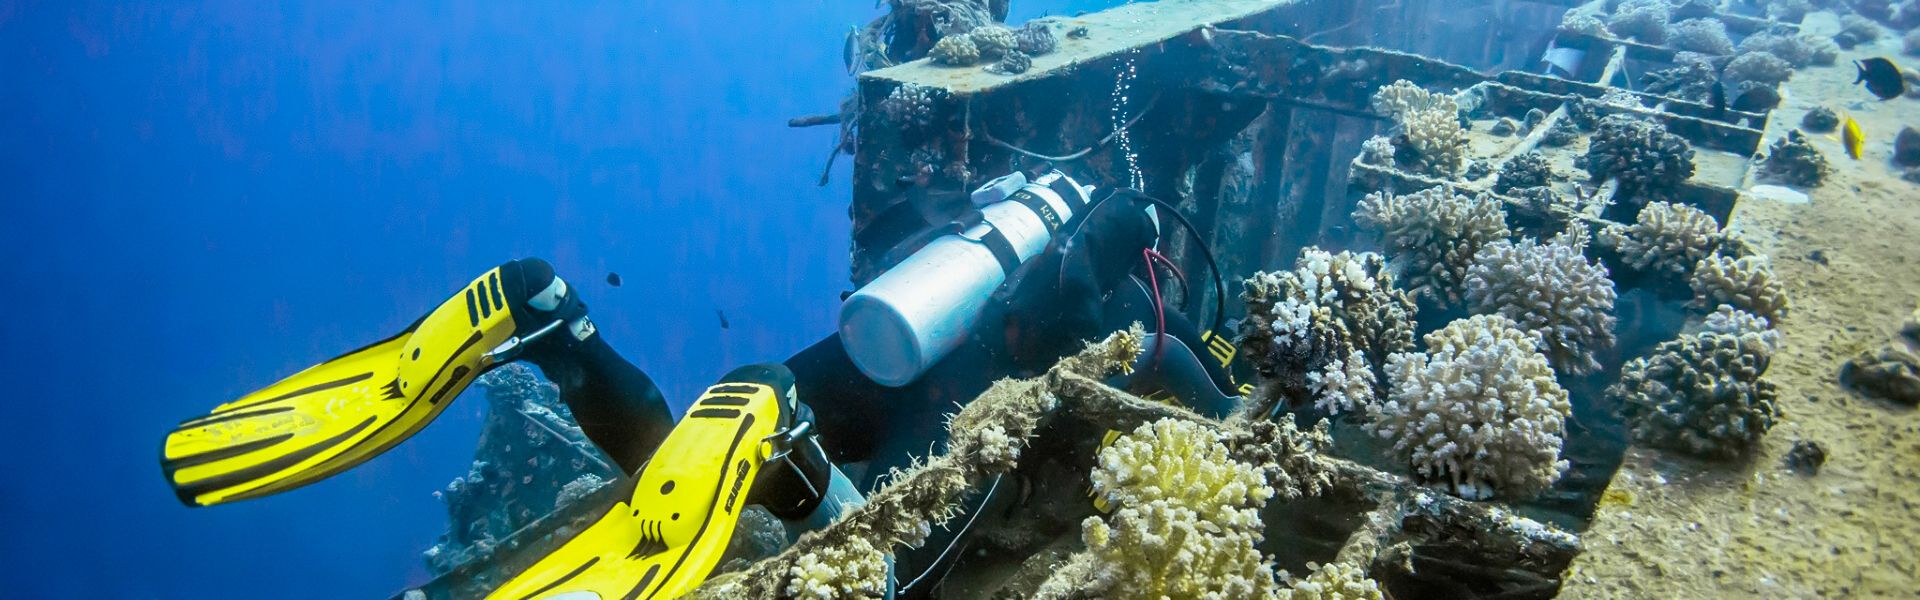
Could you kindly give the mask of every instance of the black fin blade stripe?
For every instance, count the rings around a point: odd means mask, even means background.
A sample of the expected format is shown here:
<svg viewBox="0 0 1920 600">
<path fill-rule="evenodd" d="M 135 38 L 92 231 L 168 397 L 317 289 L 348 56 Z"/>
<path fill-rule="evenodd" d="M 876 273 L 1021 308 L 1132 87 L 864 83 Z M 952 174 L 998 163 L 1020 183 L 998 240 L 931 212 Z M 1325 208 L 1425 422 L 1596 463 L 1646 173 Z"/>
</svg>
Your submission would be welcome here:
<svg viewBox="0 0 1920 600">
<path fill-rule="evenodd" d="M 641 592 L 648 588 L 656 577 L 660 569 L 660 565 L 656 563 L 651 566 L 634 588 L 627 593 L 622 600 L 632 600 L 638 597 Z"/>
<path fill-rule="evenodd" d="M 173 459 L 162 458 L 162 467 L 169 475 L 178 470 L 242 455 L 273 446 L 292 438 L 292 432 L 214 450 Z"/>
<path fill-rule="evenodd" d="M 593 557 L 560 578 L 532 592 L 521 597 L 521 600 L 526 600 L 537 597 L 567 582 L 583 573 L 599 561 L 599 557 Z"/>
<path fill-rule="evenodd" d="M 219 416 L 228 412 L 241 409 L 259 406 L 317 392 L 349 385 L 369 379 L 373 376 L 372 371 L 322 383 L 291 391 L 275 397 L 250 403 L 245 406 L 233 408 L 229 411 L 217 412 L 208 417 Z"/>
<path fill-rule="evenodd" d="M 201 480 L 188 484 L 176 484 L 177 491 L 188 497 L 197 497 L 207 492 L 246 483 L 277 473 L 344 443 L 373 425 L 378 419 L 374 417 L 369 417 L 357 425 L 342 433 L 309 446 L 258 465 L 226 474 Z"/>
<path fill-rule="evenodd" d="M 744 406 L 750 402 L 750 399 L 736 396 L 710 396 L 698 403 L 704 406 Z"/>
<path fill-rule="evenodd" d="M 255 411 L 244 411 L 252 405 L 241 409 L 198 417 L 183 421 L 176 427 L 176 431 L 207 426 L 217 423 L 263 415 L 290 411 L 294 408 L 290 406 L 284 406 Z"/>
<path fill-rule="evenodd" d="M 688 414 L 688 418 L 734 418 L 740 416 L 741 412 L 737 409 L 723 408 L 703 408 Z"/>
<path fill-rule="evenodd" d="M 502 285 L 500 279 L 498 269 L 491 274 L 491 280 L 490 295 L 495 310 L 501 310 L 506 308 L 502 294 Z"/>
<path fill-rule="evenodd" d="M 466 303 L 470 321 L 470 326 L 478 327 L 480 317 L 476 303 L 474 291 L 470 289 L 465 292 Z"/>
</svg>

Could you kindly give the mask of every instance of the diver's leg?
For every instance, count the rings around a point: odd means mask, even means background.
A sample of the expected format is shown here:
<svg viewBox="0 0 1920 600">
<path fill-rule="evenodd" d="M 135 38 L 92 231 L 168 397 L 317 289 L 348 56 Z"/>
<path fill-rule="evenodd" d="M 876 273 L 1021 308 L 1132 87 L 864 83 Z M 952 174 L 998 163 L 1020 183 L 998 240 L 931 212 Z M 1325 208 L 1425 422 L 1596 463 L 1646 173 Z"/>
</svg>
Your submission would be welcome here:
<svg viewBox="0 0 1920 600">
<path fill-rule="evenodd" d="M 587 437 L 618 463 L 625 473 L 636 473 L 672 429 L 672 418 L 661 391 L 647 375 L 617 353 L 593 325 L 577 292 L 553 273 L 551 266 L 537 258 L 518 261 L 526 284 L 524 309 L 541 321 L 562 323 L 561 330 L 530 344 L 520 357 L 537 366 L 559 389 L 559 393 Z"/>
<path fill-rule="evenodd" d="M 566 351 L 529 352 L 526 359 L 536 365 L 559 389 L 559 394 L 588 438 L 619 464 L 625 473 L 632 474 L 642 466 L 671 430 L 672 419 L 661 392 L 646 374 L 619 355 L 596 332 L 586 339 L 570 345 Z"/>
</svg>

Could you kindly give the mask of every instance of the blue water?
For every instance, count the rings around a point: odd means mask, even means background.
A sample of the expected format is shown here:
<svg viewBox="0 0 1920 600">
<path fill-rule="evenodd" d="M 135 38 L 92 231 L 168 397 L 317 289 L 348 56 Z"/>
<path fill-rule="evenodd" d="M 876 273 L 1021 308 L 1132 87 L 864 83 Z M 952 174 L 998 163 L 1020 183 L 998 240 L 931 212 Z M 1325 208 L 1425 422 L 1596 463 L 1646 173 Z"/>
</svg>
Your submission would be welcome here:
<svg viewBox="0 0 1920 600">
<path fill-rule="evenodd" d="M 281 496 L 206 509 L 182 508 L 162 481 L 156 454 L 169 425 L 333 354 L 392 333 L 486 268 L 513 257 L 544 256 L 580 285 L 609 339 L 681 404 L 732 364 L 780 359 L 831 332 L 848 271 L 847 159 L 827 189 L 814 186 L 834 131 L 787 129 L 786 118 L 833 110 L 850 82 L 841 63 L 841 35 L 876 14 L 871 2 L 297 2 L 0 2 L 0 262 L 4 262 L 0 434 L 5 476 L 0 485 L 0 597 L 183 597 L 380 598 L 429 577 L 417 556 L 447 525 L 432 492 L 467 468 L 485 406 L 466 397 L 417 438 L 348 474 Z M 624 288 L 604 285 L 608 270 L 623 275 Z"/>
</svg>

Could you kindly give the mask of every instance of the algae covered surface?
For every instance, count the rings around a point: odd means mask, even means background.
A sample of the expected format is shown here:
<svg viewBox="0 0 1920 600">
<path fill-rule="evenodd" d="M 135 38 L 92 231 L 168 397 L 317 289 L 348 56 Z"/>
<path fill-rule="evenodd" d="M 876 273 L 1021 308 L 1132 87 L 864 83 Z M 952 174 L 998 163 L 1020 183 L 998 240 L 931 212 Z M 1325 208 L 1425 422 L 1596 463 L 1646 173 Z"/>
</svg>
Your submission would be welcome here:
<svg viewBox="0 0 1920 600">
<path fill-rule="evenodd" d="M 1880 103 L 1853 82 L 1852 60 L 1897 54 L 1899 40 L 1885 39 L 1844 52 L 1836 66 L 1802 68 L 1785 85 L 1785 99 L 1765 133 L 1770 141 L 1786 134 L 1805 112 L 1821 105 L 1855 118 L 1868 136 L 1863 158 L 1850 161 L 1836 136 L 1808 136 L 1834 166 L 1825 185 L 1807 191 L 1811 202 L 1798 204 L 1746 196 L 1730 222 L 1760 253 L 1770 255 L 1794 302 L 1792 315 L 1778 325 L 1785 338 L 1768 374 L 1778 385 L 1782 417 L 1748 462 L 1733 467 L 1708 465 L 1641 448 L 1631 449 L 1585 535 L 1587 551 L 1568 571 L 1562 598 L 1798 597 L 1898 597 L 1912 595 L 1920 578 L 1916 501 L 1920 501 L 1920 417 L 1912 409 L 1856 395 L 1838 384 L 1837 370 L 1851 355 L 1883 345 L 1920 300 L 1920 263 L 1914 231 L 1920 231 L 1920 187 L 1904 181 L 1890 161 L 1895 133 L 1920 121 L 1920 102 L 1903 97 Z M 1790 448 L 1803 439 L 1823 445 L 1829 458 L 1815 476 L 1800 475 L 1782 463 Z M 1839 29 L 1831 14 L 1815 13 L 1805 21 L 1803 32 L 1828 35 Z"/>
</svg>

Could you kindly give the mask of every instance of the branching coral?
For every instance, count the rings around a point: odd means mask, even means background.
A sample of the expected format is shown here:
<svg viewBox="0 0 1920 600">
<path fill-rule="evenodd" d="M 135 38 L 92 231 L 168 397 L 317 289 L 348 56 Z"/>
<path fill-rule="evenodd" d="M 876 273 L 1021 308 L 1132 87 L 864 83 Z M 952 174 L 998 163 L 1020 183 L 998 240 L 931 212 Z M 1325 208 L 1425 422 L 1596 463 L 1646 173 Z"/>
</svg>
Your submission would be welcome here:
<svg viewBox="0 0 1920 600">
<path fill-rule="evenodd" d="M 1717 222 L 1711 215 L 1689 205 L 1660 202 L 1651 202 L 1641 209 L 1634 224 L 1629 226 L 1611 225 L 1597 232 L 1596 237 L 1602 246 L 1617 253 L 1622 263 L 1637 271 L 1645 272 L 1675 283 L 1685 282 L 1696 264 L 1719 249 L 1725 238 Z"/>
<path fill-rule="evenodd" d="M 1855 14 L 1849 14 L 1840 16 L 1841 31 L 1834 35 L 1832 39 L 1841 48 L 1850 49 L 1860 44 L 1872 42 L 1878 40 L 1882 34 L 1880 26 L 1871 20 Z"/>
<path fill-rule="evenodd" d="M 1395 162 L 1408 169 L 1429 175 L 1449 176 L 1458 171 L 1465 159 L 1466 136 L 1460 121 L 1458 104 L 1452 96 L 1432 93 L 1403 79 L 1381 89 L 1372 97 L 1372 106 L 1375 112 L 1395 118 L 1398 134 L 1395 138 Z"/>
<path fill-rule="evenodd" d="M 1331 563 L 1320 565 L 1309 563 L 1310 573 L 1305 577 L 1291 581 L 1289 588 L 1280 592 L 1279 600 L 1382 600 L 1384 595 L 1377 582 L 1368 578 L 1361 567 L 1345 563 Z"/>
<path fill-rule="evenodd" d="M 907 83 L 894 88 L 878 105 L 878 109 L 888 122 L 900 128 L 915 131 L 924 129 L 932 124 L 937 91 L 933 88 L 911 83 Z"/>
<path fill-rule="evenodd" d="M 1378 89 L 1371 99 L 1371 107 L 1376 113 L 1393 118 L 1399 118 L 1411 112 L 1435 109 L 1457 110 L 1457 103 L 1449 96 L 1433 93 L 1407 80 L 1402 79 Z"/>
<path fill-rule="evenodd" d="M 1292 415 L 1271 419 L 1231 419 L 1223 441 L 1235 459 L 1254 466 L 1260 470 L 1277 498 L 1287 500 L 1320 495 L 1332 486 L 1332 469 L 1323 458 L 1332 444 L 1328 422 L 1322 421 L 1311 430 L 1301 431 Z"/>
<path fill-rule="evenodd" d="M 1765 53 L 1784 61 L 1792 68 L 1799 68 L 1807 66 L 1813 62 L 1813 50 L 1810 46 L 1807 39 L 1791 33 L 1758 32 L 1744 38 L 1738 46 L 1738 53 L 1742 55 L 1757 53 Z"/>
<path fill-rule="evenodd" d="M 1584 168 L 1596 183 L 1611 179 L 1619 180 L 1621 195 L 1643 201 L 1667 194 L 1691 177 L 1694 173 L 1693 150 L 1685 138 L 1669 133 L 1659 123 L 1635 118 L 1627 115 L 1612 115 L 1601 120 L 1584 159 Z"/>
<path fill-rule="evenodd" d="M 1800 131 L 1794 130 L 1777 140 L 1769 148 L 1761 173 L 1766 179 L 1795 186 L 1809 188 L 1819 186 L 1832 170 L 1822 153 Z"/>
<path fill-rule="evenodd" d="M 1551 182 L 1551 171 L 1544 157 L 1537 152 L 1530 152 L 1514 157 L 1501 166 L 1498 178 L 1492 187 L 1494 192 L 1504 194 L 1516 189 L 1544 186 Z"/>
<path fill-rule="evenodd" d="M 1115 598 L 1231 598 L 1270 597 L 1278 592 L 1272 566 L 1254 546 L 1261 538 L 1260 508 L 1275 494 L 1258 467 L 1232 458 L 1222 431 L 1200 423 L 1163 418 L 1140 426 L 1100 452 L 1092 477 L 1095 492 L 1119 507 L 1108 521 L 1092 516 L 1083 523 L 1082 536 L 1088 551 L 1075 556 L 1062 571 L 1082 594 Z"/>
<path fill-rule="evenodd" d="M 1712 86 L 1719 79 L 1711 63 L 1699 60 L 1681 61 L 1679 66 L 1648 72 L 1643 77 L 1643 92 L 1703 103 L 1710 102 Z"/>
<path fill-rule="evenodd" d="M 1398 273 L 1404 277 L 1410 290 L 1430 294 L 1444 303 L 1457 305 L 1464 301 L 1464 281 L 1474 255 L 1482 247 L 1509 234 L 1500 202 L 1487 194 L 1469 196 L 1452 193 L 1442 185 L 1412 194 L 1400 195 L 1384 192 L 1371 193 L 1362 200 L 1353 216 L 1358 224 L 1379 236 Z"/>
<path fill-rule="evenodd" d="M 1777 324 L 1788 314 L 1789 301 L 1782 283 L 1774 277 L 1770 262 L 1765 256 L 1747 256 L 1738 258 L 1716 255 L 1704 258 L 1695 265 L 1690 283 L 1695 296 L 1694 306 L 1703 309 L 1725 304 L 1746 312 L 1766 318 L 1769 322 Z"/>
<path fill-rule="evenodd" d="M 1380 379 L 1376 373 L 1387 355 L 1412 348 L 1414 303 L 1406 293 L 1396 288 L 1379 254 L 1342 252 L 1336 255 L 1310 247 L 1303 251 L 1293 272 L 1257 273 L 1245 282 L 1241 299 L 1247 303 L 1248 317 L 1240 323 L 1240 344 L 1262 380 L 1262 404 L 1302 405 L 1309 400 L 1334 414 L 1370 404 Z"/>
<path fill-rule="evenodd" d="M 800 600 L 832 600 L 857 597 L 878 598 L 886 596 L 888 568 L 885 555 L 864 539 L 854 538 L 844 545 L 826 548 L 819 552 L 805 555 L 789 568 L 787 590 L 791 597 Z"/>
<path fill-rule="evenodd" d="M 1399 353 L 1390 358 L 1386 368 L 1391 384 L 1388 400 L 1380 405 L 1368 430 L 1392 444 L 1392 451 L 1411 464 L 1416 475 L 1427 482 L 1444 482 L 1458 495 L 1475 500 L 1493 497 L 1529 498 L 1553 484 L 1569 464 L 1558 458 L 1570 405 L 1547 360 L 1538 350 L 1538 339 L 1503 316 L 1483 315 L 1459 320 L 1426 336 L 1427 353 Z"/>
<path fill-rule="evenodd" d="M 1803 117 L 1800 127 L 1811 133 L 1829 133 L 1834 131 L 1840 123 L 1838 116 L 1830 109 L 1823 106 L 1817 106 L 1807 111 Z"/>
<path fill-rule="evenodd" d="M 1779 333 L 1766 318 L 1748 313 L 1723 304 L 1717 307 L 1714 312 L 1705 317 L 1695 332 L 1701 332 L 1728 335 L 1755 335 L 1771 351 L 1777 351 L 1779 347 Z"/>
<path fill-rule="evenodd" d="M 1030 22 L 1015 32 L 1015 47 L 1018 51 L 1031 56 L 1037 56 L 1053 52 L 1057 46 L 1057 39 L 1052 30 L 1047 24 L 1038 22 Z"/>
<path fill-rule="evenodd" d="M 1615 291 L 1606 267 L 1584 258 L 1584 238 L 1564 234 L 1543 245 L 1529 238 L 1520 242 L 1496 241 L 1480 249 L 1465 284 L 1474 311 L 1500 314 L 1528 330 L 1538 333 L 1551 363 L 1569 374 L 1586 374 L 1600 369 L 1595 353 L 1613 347 Z"/>
<path fill-rule="evenodd" d="M 1032 58 L 1024 53 L 1017 51 L 1007 51 L 1002 57 L 1000 61 L 988 67 L 989 71 L 1002 74 L 1015 75 L 1023 73 L 1030 69 L 1032 65 Z"/>
<path fill-rule="evenodd" d="M 1652 44 L 1659 44 L 1665 42 L 1668 33 L 1667 26 L 1671 16 L 1671 7 L 1666 0 L 1627 0 L 1620 4 L 1608 19 L 1607 29 L 1619 37 L 1636 40 Z"/>
<path fill-rule="evenodd" d="M 1596 36 L 1605 31 L 1606 26 L 1604 22 L 1598 18 L 1589 14 L 1572 11 L 1568 11 L 1563 14 L 1563 19 L 1558 28 L 1560 32 L 1592 36 Z"/>
<path fill-rule="evenodd" d="M 1722 73 L 1724 80 L 1729 84 L 1729 88 L 1748 83 L 1774 88 L 1792 77 L 1793 67 L 1790 62 L 1766 51 L 1751 51 L 1740 54 L 1727 64 Z"/>
<path fill-rule="evenodd" d="M 1584 209 L 1578 195 L 1563 195 L 1546 186 L 1513 189 L 1508 192 L 1515 202 L 1508 204 L 1509 215 L 1507 219 L 1516 231 L 1539 237 L 1549 237 L 1565 230 Z"/>
<path fill-rule="evenodd" d="M 1734 335 L 1706 332 L 1659 344 L 1650 356 L 1630 361 L 1623 369 L 1621 381 L 1610 388 L 1608 393 L 1623 403 L 1636 440 L 1643 443 L 1708 458 L 1726 459 L 1741 456 L 1757 443 L 1774 422 L 1777 415 L 1775 386 L 1763 377 L 1773 351 L 1761 334 Z"/>
<path fill-rule="evenodd" d="M 1697 52 L 1712 55 L 1728 55 L 1733 53 L 1734 46 L 1722 21 L 1712 18 L 1695 18 L 1677 22 L 1670 26 L 1667 36 L 1669 46 L 1678 50 Z"/>
<path fill-rule="evenodd" d="M 933 62 L 951 66 L 965 66 L 974 64 L 981 60 L 982 53 L 970 35 L 961 34 L 942 37 L 929 51 L 928 56 Z"/>
<path fill-rule="evenodd" d="M 1799 23 L 1813 7 L 1809 0 L 1771 0 L 1766 3 L 1765 9 L 1768 17 L 1775 20 L 1788 23 Z"/>
<path fill-rule="evenodd" d="M 998 25 L 986 25 L 974 29 L 967 34 L 978 51 L 982 59 L 991 60 L 1000 58 L 1008 52 L 1015 50 L 1017 42 L 1014 32 L 1006 27 Z"/>
</svg>

